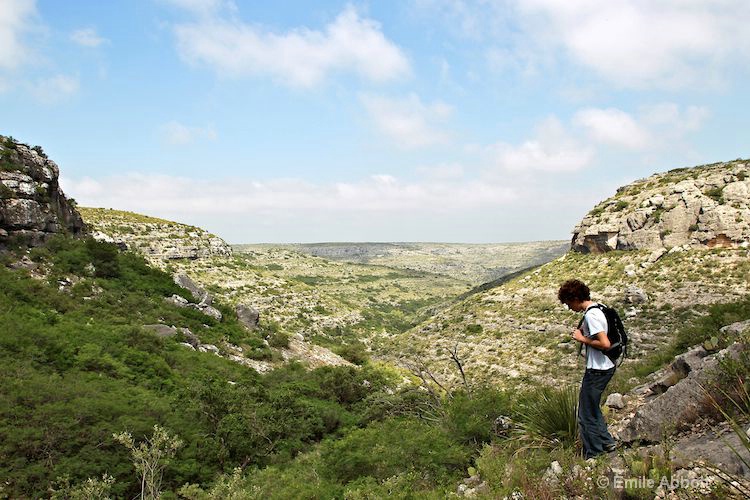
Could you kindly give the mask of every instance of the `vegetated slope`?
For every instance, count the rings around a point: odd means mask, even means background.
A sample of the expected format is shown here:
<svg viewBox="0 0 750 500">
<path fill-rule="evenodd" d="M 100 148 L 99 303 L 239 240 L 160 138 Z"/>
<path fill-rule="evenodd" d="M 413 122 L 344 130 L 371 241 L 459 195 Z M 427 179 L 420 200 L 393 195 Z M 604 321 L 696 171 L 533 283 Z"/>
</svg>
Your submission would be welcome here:
<svg viewBox="0 0 750 500">
<path fill-rule="evenodd" d="M 158 266 L 165 260 L 174 259 L 196 259 L 217 256 L 231 256 L 232 252 L 231 247 L 220 238 L 200 228 L 171 221 L 125 211 L 111 209 L 80 207 L 78 209 L 86 222 L 95 232 L 94 236 L 98 239 L 115 243 L 124 248 L 136 250 Z"/>
<path fill-rule="evenodd" d="M 66 476 L 74 483 L 108 474 L 116 477 L 114 496 L 132 498 L 140 489 L 128 452 L 112 438 L 113 433 L 129 430 L 137 441 L 151 434 L 153 424 L 161 424 L 186 443 L 167 471 L 164 487 L 171 491 L 188 482 L 204 484 L 238 466 L 262 466 L 269 463 L 282 464 L 320 440 L 372 419 L 364 416 L 368 406 L 361 406 L 364 399 L 386 394 L 388 374 L 374 368 L 330 367 L 309 371 L 294 363 L 261 378 L 255 371 L 207 352 L 198 352 L 180 343 L 182 337 L 162 338 L 142 325 L 162 323 L 191 329 L 204 341 L 221 345 L 221 338 L 250 348 L 266 349 L 259 334 L 240 327 L 227 305 L 214 303 L 225 315 L 221 322 L 196 310 L 176 307 L 163 298 L 187 292 L 175 285 L 170 275 L 151 267 L 135 253 L 121 253 L 111 244 L 58 237 L 47 246 L 26 252 L 0 254 L 0 410 L 0 497 L 37 498 L 46 495 L 51 483 Z"/>
<path fill-rule="evenodd" d="M 409 269 L 445 275 L 478 284 L 488 282 L 522 269 L 547 262 L 565 253 L 569 243 L 562 241 L 531 242 L 495 244 L 425 243 L 330 243 L 279 245 L 233 245 L 240 252 L 260 248 L 279 247 L 292 249 L 307 254 L 334 260 L 387 266 L 402 269 Z"/>
<path fill-rule="evenodd" d="M 370 343 L 372 339 L 382 335 L 405 331 L 427 317 L 442 304 L 469 289 L 467 283 L 444 276 L 422 272 L 378 266 L 329 261 L 297 252 L 278 248 L 256 249 L 231 258 L 192 262 L 176 261 L 171 264 L 174 270 L 187 273 L 229 303 L 249 303 L 261 312 L 261 322 L 286 332 L 326 346 L 345 344 Z"/>
<path fill-rule="evenodd" d="M 439 376 L 455 381 L 458 375 L 447 351 L 457 346 L 469 376 L 475 380 L 504 385 L 526 384 L 529 380 L 541 383 L 575 380 L 579 375 L 580 361 L 576 356 L 571 334 L 580 316 L 565 309 L 557 300 L 556 292 L 563 280 L 580 278 L 591 286 L 594 299 L 615 307 L 621 312 L 633 336 L 633 349 L 629 355 L 637 359 L 667 344 L 676 328 L 689 316 L 701 314 L 703 305 L 733 301 L 750 292 L 747 277 L 750 273 L 750 254 L 746 248 L 687 251 L 665 255 L 646 269 L 640 265 L 649 262 L 650 254 L 646 252 L 620 252 L 603 255 L 573 253 L 540 267 L 496 288 L 473 295 L 406 333 L 382 338 L 383 344 L 375 345 L 374 350 L 388 359 L 396 359 L 390 354 L 396 351 L 407 360 L 419 359 L 428 363 Z M 624 269 L 637 268 L 636 274 L 630 277 Z M 642 295 L 648 298 L 640 303 Z"/>
<path fill-rule="evenodd" d="M 589 253 L 572 252 L 497 287 L 473 295 L 406 333 L 383 339 L 383 344 L 373 346 L 376 351 L 390 360 L 395 346 L 404 360 L 423 359 L 442 377 L 455 381 L 458 374 L 447 352 L 457 347 L 470 377 L 507 385 L 520 385 L 532 380 L 543 383 L 575 379 L 578 375 L 575 347 L 570 335 L 580 317 L 561 307 L 555 295 L 563 280 L 580 278 L 591 286 L 593 298 L 618 308 L 632 331 L 634 341 L 631 356 L 638 358 L 658 350 L 670 342 L 676 329 L 688 317 L 702 314 L 707 304 L 730 302 L 749 294 L 750 262 L 747 198 L 737 197 L 747 183 L 745 162 L 739 161 L 659 174 L 619 189 L 616 197 L 600 204 L 576 228 L 572 246 Z M 611 251 L 636 233 L 629 224 L 643 217 L 645 232 L 657 231 L 659 243 L 649 250 Z M 678 231 L 677 215 L 692 210 L 699 201 L 697 225 L 690 234 Z M 602 226 L 591 222 L 599 217 L 621 221 L 610 230 L 600 232 Z M 718 215 L 730 211 L 734 214 L 730 220 Z M 699 194 L 696 190 L 705 189 L 708 194 Z"/>
<path fill-rule="evenodd" d="M 291 250 L 269 246 L 254 247 L 233 256 L 200 251 L 201 258 L 188 258 L 185 248 L 201 248 L 201 242 L 214 241 L 200 229 L 133 213 L 113 210 L 83 208 L 81 213 L 99 238 L 106 231 L 105 240 L 123 243 L 148 257 L 150 262 L 173 273 L 186 274 L 230 305 L 246 304 L 260 311 L 261 335 L 279 334 L 333 348 L 350 359 L 361 359 L 373 337 L 405 331 L 429 316 L 435 308 L 466 291 L 470 284 L 451 277 L 420 271 L 382 266 L 330 261 Z"/>
</svg>

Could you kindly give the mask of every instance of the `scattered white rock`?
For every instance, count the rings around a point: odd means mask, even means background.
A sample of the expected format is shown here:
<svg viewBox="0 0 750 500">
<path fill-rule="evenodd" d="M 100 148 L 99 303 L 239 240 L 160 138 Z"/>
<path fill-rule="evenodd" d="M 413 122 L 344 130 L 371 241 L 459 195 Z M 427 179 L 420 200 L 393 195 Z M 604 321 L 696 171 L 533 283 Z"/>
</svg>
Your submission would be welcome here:
<svg viewBox="0 0 750 500">
<path fill-rule="evenodd" d="M 218 347 L 214 345 L 210 344 L 202 344 L 198 347 L 198 351 L 203 352 L 211 352 L 217 355 L 221 355 Z"/>
<path fill-rule="evenodd" d="M 625 407 L 625 403 L 623 395 L 619 393 L 613 393 L 608 396 L 604 406 L 615 409 L 622 409 Z"/>
</svg>

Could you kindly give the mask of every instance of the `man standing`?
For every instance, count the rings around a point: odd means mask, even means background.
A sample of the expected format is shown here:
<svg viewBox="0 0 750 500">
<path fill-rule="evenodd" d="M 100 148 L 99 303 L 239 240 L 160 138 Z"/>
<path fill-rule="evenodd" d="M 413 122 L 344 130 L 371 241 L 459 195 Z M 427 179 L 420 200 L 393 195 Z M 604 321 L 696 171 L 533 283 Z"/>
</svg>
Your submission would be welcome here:
<svg viewBox="0 0 750 500">
<path fill-rule="evenodd" d="M 606 316 L 597 303 L 591 300 L 589 286 L 578 280 L 569 280 L 562 284 L 558 292 L 558 299 L 573 311 L 584 312 L 584 317 L 579 327 L 573 331 L 573 338 L 586 347 L 586 368 L 579 395 L 578 416 L 581 438 L 583 446 L 584 458 L 588 459 L 615 449 L 616 443 L 609 432 L 600 407 L 602 394 L 615 372 L 615 365 L 604 353 L 611 345 L 607 335 L 608 327 Z"/>
</svg>

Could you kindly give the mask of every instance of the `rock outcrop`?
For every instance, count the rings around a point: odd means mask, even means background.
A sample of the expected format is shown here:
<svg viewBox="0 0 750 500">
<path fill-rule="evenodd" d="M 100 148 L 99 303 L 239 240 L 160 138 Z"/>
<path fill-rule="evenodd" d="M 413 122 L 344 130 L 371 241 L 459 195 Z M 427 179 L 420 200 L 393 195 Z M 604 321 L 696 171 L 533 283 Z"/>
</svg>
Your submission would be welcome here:
<svg viewBox="0 0 750 500">
<path fill-rule="evenodd" d="M 260 321 L 260 312 L 254 307 L 244 304 L 238 304 L 235 309 L 238 320 L 244 327 L 250 331 L 257 329 Z"/>
<path fill-rule="evenodd" d="M 597 205 L 573 230 L 572 249 L 586 253 L 597 253 L 615 250 L 653 250 L 680 247 L 747 247 L 750 243 L 750 160 L 737 161 L 674 170 L 643 179 L 618 189 L 616 195 Z"/>
<path fill-rule="evenodd" d="M 80 211 L 87 224 L 92 228 L 94 238 L 116 244 L 124 249 L 131 249 L 140 253 L 152 262 L 160 265 L 169 260 L 180 259 L 194 260 L 215 257 L 232 256 L 232 249 L 224 240 L 200 228 L 171 221 L 120 210 L 81 207 Z"/>
<path fill-rule="evenodd" d="M 79 236 L 87 234 L 87 228 L 75 207 L 75 203 L 65 197 L 59 185 L 59 167 L 45 155 L 39 146 L 33 148 L 7 137 L 0 136 L 0 248 L 10 242 L 14 242 L 37 246 L 41 245 L 53 235 L 63 233 Z"/>
<path fill-rule="evenodd" d="M 697 347 L 678 357 L 662 375 L 653 383 L 634 390 L 635 394 L 641 393 L 646 396 L 647 402 L 641 406 L 619 434 L 619 439 L 627 444 L 636 441 L 658 443 L 673 431 L 675 427 L 688 426 L 703 414 L 711 402 L 706 387 L 716 381 L 718 365 L 721 359 L 727 356 L 736 359 L 745 346 L 740 343 L 736 343 L 718 353 L 710 355 L 701 347 Z"/>
</svg>

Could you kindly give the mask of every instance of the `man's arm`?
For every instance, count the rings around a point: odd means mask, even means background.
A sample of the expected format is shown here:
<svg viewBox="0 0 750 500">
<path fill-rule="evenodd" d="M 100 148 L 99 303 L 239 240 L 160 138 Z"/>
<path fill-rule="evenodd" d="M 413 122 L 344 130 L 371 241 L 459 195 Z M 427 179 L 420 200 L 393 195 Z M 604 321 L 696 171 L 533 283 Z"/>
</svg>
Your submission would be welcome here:
<svg viewBox="0 0 750 500">
<path fill-rule="evenodd" d="M 602 350 L 606 350 L 610 348 L 611 344 L 605 331 L 598 332 L 594 337 L 585 337 L 580 329 L 576 329 L 573 333 L 573 338 L 580 343 L 585 344 L 597 349 Z"/>
</svg>

